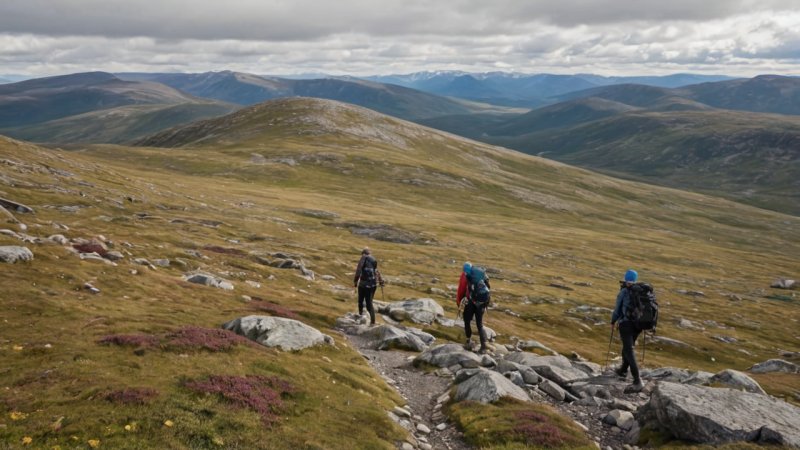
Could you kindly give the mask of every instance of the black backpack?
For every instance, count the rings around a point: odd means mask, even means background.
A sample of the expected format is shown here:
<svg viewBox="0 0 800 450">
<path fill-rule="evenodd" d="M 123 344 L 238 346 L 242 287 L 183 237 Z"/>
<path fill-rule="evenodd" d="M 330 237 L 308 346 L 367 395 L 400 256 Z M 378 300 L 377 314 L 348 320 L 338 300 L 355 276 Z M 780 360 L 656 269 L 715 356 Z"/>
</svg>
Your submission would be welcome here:
<svg viewBox="0 0 800 450">
<path fill-rule="evenodd" d="M 374 257 L 369 255 L 365 257 L 361 272 L 360 279 L 360 284 L 365 287 L 373 287 L 377 286 L 377 279 L 376 270 L 377 262 Z"/>
<path fill-rule="evenodd" d="M 657 325 L 659 308 L 655 293 L 651 285 L 642 282 L 634 284 L 628 288 L 630 296 L 630 303 L 625 312 L 625 316 L 628 320 L 632 321 L 639 330 L 655 330 Z"/>
<path fill-rule="evenodd" d="M 468 277 L 470 297 L 470 301 L 478 307 L 486 307 L 490 303 L 491 297 L 490 291 L 485 281 L 485 268 L 473 266 L 469 277 Z"/>
</svg>

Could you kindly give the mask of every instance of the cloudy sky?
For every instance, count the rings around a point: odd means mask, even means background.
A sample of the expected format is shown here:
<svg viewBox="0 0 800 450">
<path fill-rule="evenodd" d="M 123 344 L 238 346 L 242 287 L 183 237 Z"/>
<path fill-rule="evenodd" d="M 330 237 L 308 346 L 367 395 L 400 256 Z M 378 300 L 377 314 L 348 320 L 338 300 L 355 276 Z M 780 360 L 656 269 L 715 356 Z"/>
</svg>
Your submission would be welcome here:
<svg viewBox="0 0 800 450">
<path fill-rule="evenodd" d="M 263 74 L 327 73 L 356 75 L 406 73 L 425 70 L 510 71 L 529 73 L 595 73 L 607 75 L 640 75 L 685 72 L 747 76 L 766 73 L 800 76 L 800 2 L 796 0 L 467 0 L 141 0 L 1 0 L 0 5 L 0 73 L 39 76 L 94 70 L 165 72 L 197 72 L 228 69 Z"/>
</svg>

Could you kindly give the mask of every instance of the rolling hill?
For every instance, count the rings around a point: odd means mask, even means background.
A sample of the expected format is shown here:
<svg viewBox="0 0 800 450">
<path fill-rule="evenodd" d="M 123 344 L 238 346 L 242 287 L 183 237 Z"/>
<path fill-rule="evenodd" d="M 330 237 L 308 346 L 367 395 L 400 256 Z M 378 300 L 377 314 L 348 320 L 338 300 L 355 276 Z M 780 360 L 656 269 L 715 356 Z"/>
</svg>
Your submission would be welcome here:
<svg viewBox="0 0 800 450">
<path fill-rule="evenodd" d="M 144 81 L 124 81 L 110 74 L 101 71 L 35 79 L 0 86 L 0 133 L 10 136 L 40 142 L 64 143 L 87 142 L 122 142 L 158 131 L 164 128 L 198 119 L 227 114 L 236 109 L 235 105 L 195 97 L 159 83 Z"/>
<path fill-rule="evenodd" d="M 4 442 L 30 441 L 36 447 L 101 445 L 105 448 L 351 448 L 394 449 L 407 435 L 386 413 L 405 402 L 367 363 L 344 336 L 333 330 L 337 318 L 356 309 L 350 285 L 359 250 L 368 244 L 381 262 L 388 301 L 432 296 L 450 318 L 457 314 L 449 284 L 457 281 L 462 261 L 469 260 L 491 268 L 494 307 L 485 320 L 499 335 L 497 345 L 535 338 L 564 355 L 577 351 L 592 362 L 603 363 L 608 345 L 608 314 L 623 270 L 633 267 L 658 290 L 663 307 L 659 335 L 685 343 L 684 347 L 648 343 L 647 366 L 669 366 L 716 371 L 729 367 L 742 369 L 793 348 L 797 338 L 785 330 L 800 319 L 800 307 L 794 292 L 768 289 L 775 276 L 794 276 L 800 252 L 800 219 L 714 197 L 616 179 L 548 160 L 463 139 L 351 105 L 320 99 L 284 98 L 249 107 L 229 115 L 161 133 L 145 141 L 149 147 L 93 145 L 76 152 L 50 150 L 0 137 L 3 197 L 32 207 L 36 214 L 12 213 L 27 226 L 8 225 L 15 233 L 0 233 L 0 245 L 26 245 L 34 254 L 33 261 L 3 266 L 4 337 L 0 344 L 4 362 L 0 408 L 7 419 L 0 432 Z M 241 344 L 215 347 L 221 322 L 252 314 L 294 317 L 332 336 L 336 344 L 292 352 Z M 242 408 L 213 391 L 198 393 L 190 387 L 216 378 L 267 381 L 284 389 L 267 425 L 254 408 Z M 70 246 L 57 245 L 53 234 L 103 243 L 122 258 L 113 262 L 79 257 Z M 795 374 L 752 374 L 771 394 L 791 398 L 797 387 Z M 231 281 L 233 291 L 188 283 L 183 276 L 199 270 Z M 436 323 L 421 326 L 440 342 L 461 342 L 460 329 Z M 266 264 L 277 257 L 300 261 L 317 275 L 313 279 L 293 269 Z M 512 419 L 515 411 L 502 405 L 490 412 L 494 420 Z M 681 328 L 681 318 L 704 324 L 705 330 Z M 18 232 L 41 239 L 23 243 Z M 466 431 L 481 433 L 482 420 Z"/>
</svg>

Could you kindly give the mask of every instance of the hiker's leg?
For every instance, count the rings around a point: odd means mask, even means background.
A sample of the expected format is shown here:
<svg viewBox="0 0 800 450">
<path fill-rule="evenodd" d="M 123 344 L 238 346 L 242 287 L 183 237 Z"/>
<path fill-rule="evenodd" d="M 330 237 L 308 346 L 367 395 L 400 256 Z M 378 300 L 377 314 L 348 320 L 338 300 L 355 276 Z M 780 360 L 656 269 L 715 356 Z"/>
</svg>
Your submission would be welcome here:
<svg viewBox="0 0 800 450">
<path fill-rule="evenodd" d="M 367 289 L 367 294 L 365 299 L 366 303 L 367 310 L 370 315 L 370 324 L 375 324 L 375 314 L 373 304 L 373 298 L 376 291 L 377 287 L 374 287 Z"/>
<path fill-rule="evenodd" d="M 633 347 L 637 339 L 641 332 L 641 330 L 634 328 L 631 337 L 631 352 L 633 356 L 630 363 L 630 368 L 634 381 L 634 383 L 640 380 L 640 376 L 639 372 L 638 365 L 635 358 L 635 352 L 633 351 Z"/>
<path fill-rule="evenodd" d="M 468 301 L 463 312 L 463 318 L 465 330 L 466 339 L 470 339 L 472 334 L 470 324 L 470 320 L 471 322 L 474 312 L 473 305 Z M 463 301 L 467 301 L 465 298 Z"/>
<path fill-rule="evenodd" d="M 621 370 L 625 374 L 629 366 L 630 368 L 635 380 L 638 379 L 638 369 L 635 358 L 634 350 L 634 346 L 636 331 L 634 324 L 626 321 L 621 323 L 619 327 L 620 335 L 623 344 L 622 353 L 623 362 Z"/>
<path fill-rule="evenodd" d="M 363 313 L 366 296 L 367 289 L 365 287 L 359 286 L 358 287 L 358 309 L 359 315 L 362 315 Z"/>
<path fill-rule="evenodd" d="M 480 307 L 476 307 L 475 318 L 477 328 L 479 336 L 481 348 L 485 348 L 486 344 L 486 333 L 485 333 L 482 321 L 485 309 Z"/>
</svg>

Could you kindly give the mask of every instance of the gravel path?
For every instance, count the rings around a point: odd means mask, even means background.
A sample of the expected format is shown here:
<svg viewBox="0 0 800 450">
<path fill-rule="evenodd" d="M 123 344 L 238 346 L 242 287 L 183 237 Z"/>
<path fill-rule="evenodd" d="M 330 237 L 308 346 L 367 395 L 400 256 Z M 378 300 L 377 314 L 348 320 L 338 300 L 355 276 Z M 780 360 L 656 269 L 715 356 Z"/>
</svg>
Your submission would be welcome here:
<svg viewBox="0 0 800 450">
<path fill-rule="evenodd" d="M 419 448 L 447 449 L 452 450 L 468 450 L 473 448 L 464 441 L 463 434 L 452 424 L 446 418 L 437 407 L 437 399 L 448 392 L 452 382 L 450 377 L 444 378 L 417 369 L 410 363 L 416 353 L 397 351 L 376 351 L 366 347 L 367 341 L 359 336 L 347 335 L 350 341 L 368 361 L 371 366 L 386 380 L 388 384 L 392 385 L 407 402 L 406 409 L 411 412 L 414 425 L 422 424 L 432 431 L 428 434 L 415 430 L 411 430 L 418 441 Z"/>
</svg>

